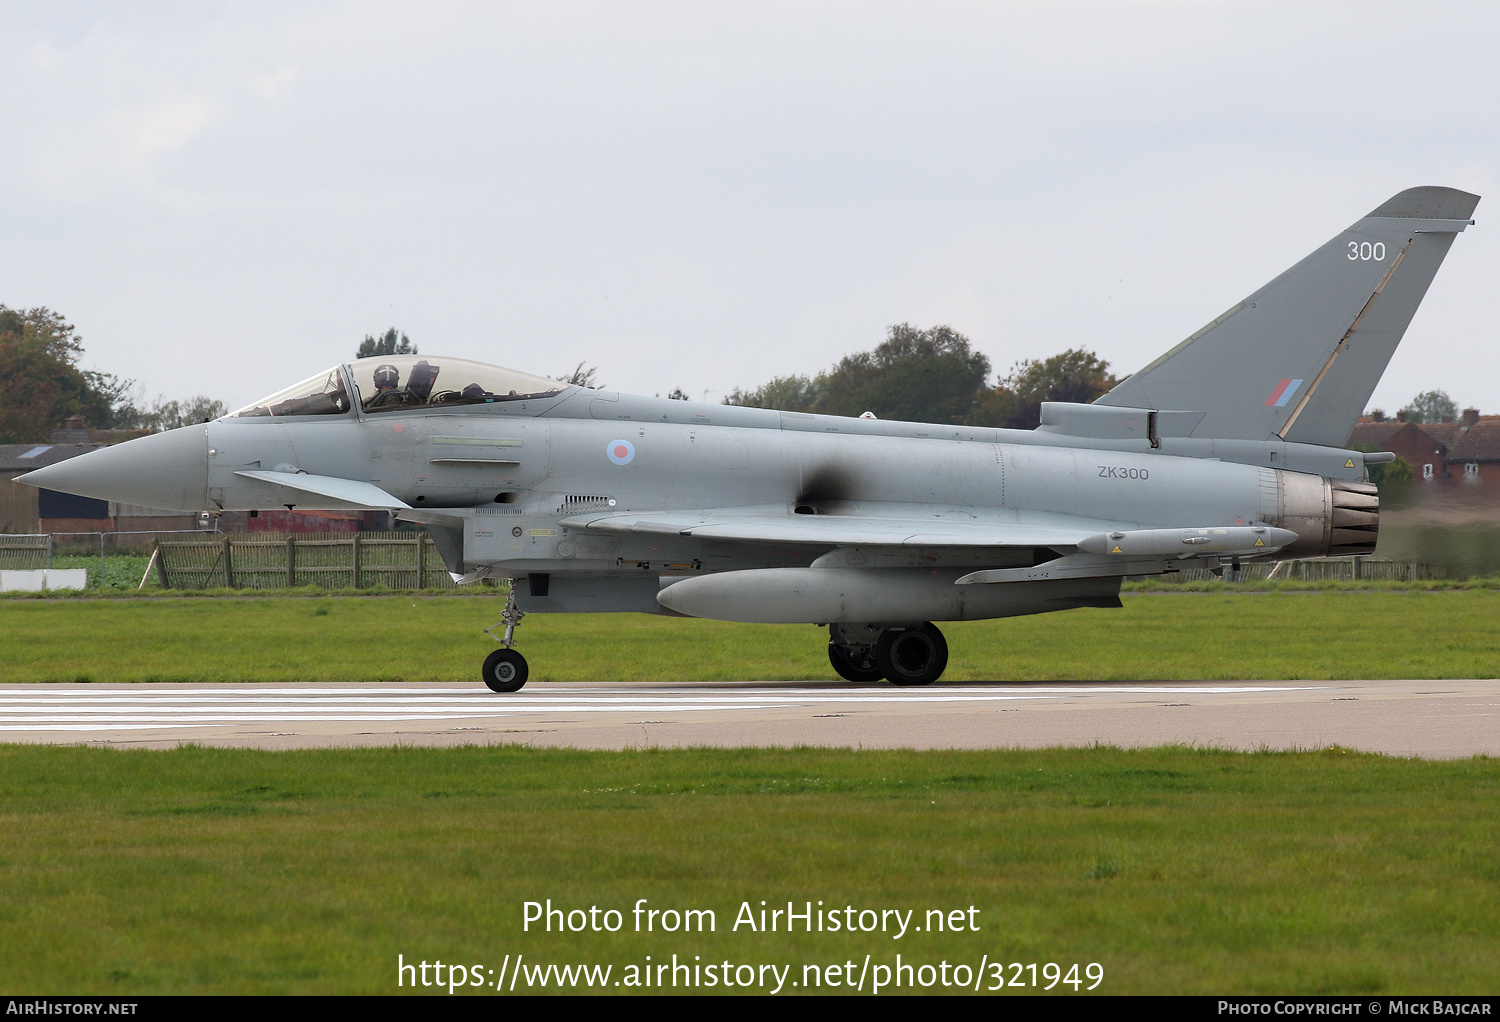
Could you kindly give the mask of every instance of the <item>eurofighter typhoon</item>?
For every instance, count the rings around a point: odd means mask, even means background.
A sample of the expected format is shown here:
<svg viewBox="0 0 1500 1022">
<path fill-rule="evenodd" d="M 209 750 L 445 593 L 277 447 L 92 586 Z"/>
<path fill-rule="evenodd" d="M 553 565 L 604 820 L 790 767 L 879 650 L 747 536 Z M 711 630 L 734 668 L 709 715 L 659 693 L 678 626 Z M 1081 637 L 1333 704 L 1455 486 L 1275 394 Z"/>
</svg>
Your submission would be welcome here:
<svg viewBox="0 0 1500 1022">
<path fill-rule="evenodd" d="M 1370 553 L 1376 544 L 1379 506 L 1365 467 L 1392 459 L 1342 448 L 1456 235 L 1467 227 L 1479 197 L 1447 187 L 1418 187 L 1403 191 L 1091 404 L 1045 403 L 1036 431 L 858 419 L 649 398 L 575 386 L 491 365 L 444 357 L 372 357 L 333 367 L 220 419 L 104 448 L 20 477 L 32 485 L 121 502 L 179 510 L 380 509 L 425 525 L 454 576 L 510 579 L 501 644 L 484 662 L 482 680 L 497 693 L 520 690 L 529 670 L 514 641 L 524 613 L 630 612 L 827 627 L 831 667 L 847 680 L 929 685 L 945 671 L 948 648 L 935 622 L 1008 617 L 1083 607 L 1118 607 L 1121 578 L 1266 560 Z"/>
</svg>

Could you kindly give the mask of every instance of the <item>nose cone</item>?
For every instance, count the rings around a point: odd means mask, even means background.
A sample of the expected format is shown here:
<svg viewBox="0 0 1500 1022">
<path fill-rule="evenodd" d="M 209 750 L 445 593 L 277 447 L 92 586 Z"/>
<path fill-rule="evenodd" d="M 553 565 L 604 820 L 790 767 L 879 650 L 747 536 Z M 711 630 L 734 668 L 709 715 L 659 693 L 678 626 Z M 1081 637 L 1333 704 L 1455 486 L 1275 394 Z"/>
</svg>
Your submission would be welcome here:
<svg viewBox="0 0 1500 1022">
<path fill-rule="evenodd" d="M 104 448 L 18 476 L 16 481 L 62 492 L 161 509 L 195 511 L 207 508 L 207 442 L 205 425 L 193 425 Z"/>
</svg>

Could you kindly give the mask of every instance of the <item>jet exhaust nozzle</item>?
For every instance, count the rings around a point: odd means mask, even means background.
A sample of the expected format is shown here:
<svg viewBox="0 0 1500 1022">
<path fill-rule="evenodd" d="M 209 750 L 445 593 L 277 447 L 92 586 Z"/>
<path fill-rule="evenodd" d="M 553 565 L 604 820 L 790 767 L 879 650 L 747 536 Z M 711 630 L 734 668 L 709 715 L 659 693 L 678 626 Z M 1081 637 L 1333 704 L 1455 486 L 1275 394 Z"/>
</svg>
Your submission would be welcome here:
<svg viewBox="0 0 1500 1022">
<path fill-rule="evenodd" d="M 1271 525 L 1297 533 L 1297 541 L 1281 551 L 1281 557 L 1294 558 L 1363 555 L 1373 554 L 1378 540 L 1379 522 L 1379 500 L 1377 488 L 1372 484 L 1277 470 L 1273 472 L 1276 498 L 1276 517 L 1266 516 Z"/>
</svg>

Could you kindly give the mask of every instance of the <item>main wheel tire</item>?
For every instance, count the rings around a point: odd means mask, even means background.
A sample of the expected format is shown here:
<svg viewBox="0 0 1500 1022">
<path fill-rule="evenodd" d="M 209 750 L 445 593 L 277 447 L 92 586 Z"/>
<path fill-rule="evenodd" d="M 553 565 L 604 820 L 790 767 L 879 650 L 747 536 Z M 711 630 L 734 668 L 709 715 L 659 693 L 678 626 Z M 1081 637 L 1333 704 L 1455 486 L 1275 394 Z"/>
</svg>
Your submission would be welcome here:
<svg viewBox="0 0 1500 1022">
<path fill-rule="evenodd" d="M 948 653 L 946 642 L 940 631 L 928 622 L 920 628 L 901 630 L 890 629 L 883 632 L 873 650 L 874 658 L 883 676 L 896 686 L 918 686 L 930 684 L 938 679 L 946 668 Z"/>
<path fill-rule="evenodd" d="M 828 648 L 829 661 L 836 672 L 846 680 L 853 682 L 869 682 L 881 680 L 884 676 L 870 651 L 860 652 L 830 641 Z"/>
<path fill-rule="evenodd" d="M 526 682 L 529 673 L 526 658 L 513 649 L 502 648 L 494 651 L 486 658 L 483 668 L 483 679 L 488 688 L 497 693 L 508 693 L 520 690 Z"/>
</svg>

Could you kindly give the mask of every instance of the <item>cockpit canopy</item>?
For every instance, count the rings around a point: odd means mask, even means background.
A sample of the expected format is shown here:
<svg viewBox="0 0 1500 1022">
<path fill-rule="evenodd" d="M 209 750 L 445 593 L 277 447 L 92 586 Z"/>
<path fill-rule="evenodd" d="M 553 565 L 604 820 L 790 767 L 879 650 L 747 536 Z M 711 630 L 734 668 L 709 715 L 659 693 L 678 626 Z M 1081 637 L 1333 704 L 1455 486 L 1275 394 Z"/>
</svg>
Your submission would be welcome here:
<svg viewBox="0 0 1500 1022">
<path fill-rule="evenodd" d="M 356 400 L 365 413 L 380 413 L 403 410 L 430 409 L 551 397 L 565 390 L 569 385 L 538 376 L 460 358 L 396 356 L 373 356 L 333 368 L 232 413 L 235 417 L 345 414 Z M 346 373 L 355 390 L 352 400 L 346 385 Z"/>
<path fill-rule="evenodd" d="M 367 413 L 390 411 L 404 408 L 479 404 L 549 397 L 566 389 L 567 385 L 546 378 L 476 362 L 451 358 L 418 358 L 414 356 L 378 356 L 358 360 L 347 365 L 358 393 L 361 406 Z"/>
</svg>

